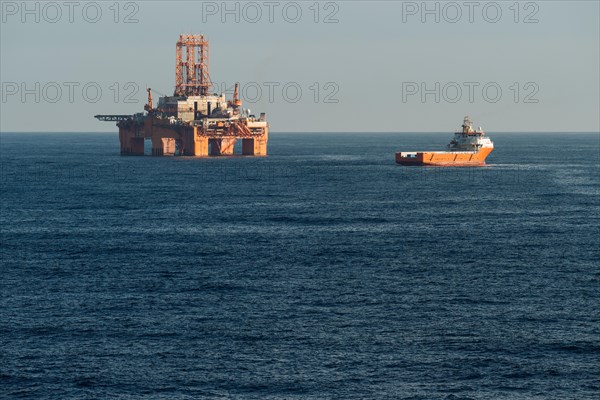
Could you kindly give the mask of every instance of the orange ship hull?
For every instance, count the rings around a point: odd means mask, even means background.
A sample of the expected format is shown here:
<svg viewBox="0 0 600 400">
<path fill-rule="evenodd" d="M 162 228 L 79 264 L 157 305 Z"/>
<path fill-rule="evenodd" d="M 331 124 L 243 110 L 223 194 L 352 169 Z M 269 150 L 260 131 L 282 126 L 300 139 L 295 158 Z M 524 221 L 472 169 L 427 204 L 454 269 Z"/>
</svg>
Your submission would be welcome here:
<svg viewBox="0 0 600 400">
<path fill-rule="evenodd" d="M 450 166 L 480 166 L 485 165 L 485 160 L 493 149 L 491 148 L 483 148 L 478 151 L 464 152 L 442 151 L 420 152 L 415 152 L 411 153 L 407 152 L 399 152 L 395 154 L 396 163 L 409 166 L 415 165 Z"/>
</svg>

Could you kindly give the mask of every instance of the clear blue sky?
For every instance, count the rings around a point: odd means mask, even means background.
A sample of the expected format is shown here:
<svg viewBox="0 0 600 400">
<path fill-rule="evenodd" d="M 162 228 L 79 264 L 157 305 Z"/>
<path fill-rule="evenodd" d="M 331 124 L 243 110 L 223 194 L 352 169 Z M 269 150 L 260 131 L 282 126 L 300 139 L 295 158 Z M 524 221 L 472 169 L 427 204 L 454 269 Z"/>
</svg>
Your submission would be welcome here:
<svg viewBox="0 0 600 400">
<path fill-rule="evenodd" d="M 210 40 L 210 73 L 214 82 L 229 89 L 238 80 L 244 89 L 245 106 L 256 112 L 266 112 L 273 131 L 412 131 L 446 131 L 455 129 L 467 114 L 488 131 L 599 131 L 599 47 L 599 1 L 582 1 L 490 2 L 474 2 L 472 7 L 462 2 L 428 2 L 424 11 L 421 2 L 362 1 L 308 2 L 227 2 L 228 14 L 220 2 L 162 1 L 120 2 L 118 16 L 113 2 L 77 2 L 72 11 L 60 1 L 47 6 L 46 2 L 28 2 L 29 13 L 17 2 L 2 1 L 0 72 L 2 84 L 0 131 L 115 131 L 114 124 L 95 121 L 93 114 L 127 114 L 142 111 L 148 85 L 163 94 L 173 94 L 175 43 L 180 33 L 204 33 Z M 129 98 L 138 103 L 125 103 L 125 99 L 136 87 L 140 90 Z M 302 89 L 302 98 L 293 103 L 297 88 Z M 95 99 L 97 86 L 103 91 L 97 102 L 87 101 Z M 263 95 L 254 101 L 257 85 Z M 96 4 L 103 14 L 98 18 Z M 87 84 L 87 99 L 82 89 Z M 123 22 L 128 15 L 132 23 Z M 422 98 L 423 89 L 430 91 Z"/>
</svg>

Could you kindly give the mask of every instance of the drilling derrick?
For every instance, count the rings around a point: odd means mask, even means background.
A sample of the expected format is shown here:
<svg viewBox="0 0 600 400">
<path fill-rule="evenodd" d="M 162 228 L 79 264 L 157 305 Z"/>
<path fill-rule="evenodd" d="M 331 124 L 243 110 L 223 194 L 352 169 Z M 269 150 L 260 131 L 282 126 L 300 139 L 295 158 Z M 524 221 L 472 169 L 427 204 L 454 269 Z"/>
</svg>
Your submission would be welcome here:
<svg viewBox="0 0 600 400">
<path fill-rule="evenodd" d="M 95 115 L 100 121 L 117 121 L 122 155 L 145 155 L 145 139 L 152 142 L 152 155 L 214 156 L 233 155 L 236 141 L 241 140 L 241 151 L 243 155 L 263 156 L 267 154 L 268 131 L 269 127 L 265 114 L 261 113 L 258 118 L 242 108 L 242 102 L 239 96 L 239 83 L 235 84 L 233 98 L 227 101 L 225 94 L 210 93 L 212 83 L 209 74 L 209 54 L 208 42 L 204 35 L 181 34 L 176 44 L 175 90 L 173 96 L 160 97 L 156 108 L 153 102 L 152 91 L 148 88 L 148 100 L 143 109 L 148 113 L 139 113 L 132 115 Z"/>
<path fill-rule="evenodd" d="M 208 71 L 209 63 L 209 59 L 208 42 L 203 35 L 180 35 L 179 39 L 176 45 L 176 63 L 175 96 L 206 96 L 209 90 L 212 85 Z M 186 56 L 184 61 L 183 54 L 184 48 Z"/>
</svg>

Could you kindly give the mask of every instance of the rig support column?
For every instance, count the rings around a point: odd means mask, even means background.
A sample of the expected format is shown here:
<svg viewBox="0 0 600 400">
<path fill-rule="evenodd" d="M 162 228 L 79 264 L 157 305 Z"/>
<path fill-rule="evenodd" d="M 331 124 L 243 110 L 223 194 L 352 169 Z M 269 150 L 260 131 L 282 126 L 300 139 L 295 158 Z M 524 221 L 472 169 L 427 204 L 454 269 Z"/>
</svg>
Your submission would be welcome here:
<svg viewBox="0 0 600 400">
<path fill-rule="evenodd" d="M 152 136 L 151 140 L 152 142 L 152 155 L 155 156 L 160 156 L 164 155 L 164 144 L 162 138 L 157 136 Z"/>
<path fill-rule="evenodd" d="M 132 132 L 130 129 L 119 127 L 120 149 L 121 155 L 144 155 L 144 136 L 137 136 L 136 132 Z"/>
<path fill-rule="evenodd" d="M 242 139 L 242 154 L 245 155 L 262 156 L 266 156 L 267 154 L 268 128 L 265 128 L 265 134 L 254 138 L 246 139 Z"/>
<path fill-rule="evenodd" d="M 234 146 L 236 139 L 234 138 L 217 138 L 213 139 L 209 139 L 210 147 L 210 156 L 233 155 L 234 153 Z"/>
<path fill-rule="evenodd" d="M 233 155 L 234 153 L 234 145 L 237 139 L 233 138 L 225 138 L 223 139 L 222 139 L 220 148 L 221 150 L 221 155 Z"/>
<path fill-rule="evenodd" d="M 164 138 L 162 139 L 163 145 L 163 155 L 175 155 L 176 147 L 176 142 L 174 138 Z"/>
<path fill-rule="evenodd" d="M 182 142 L 184 150 L 184 155 L 189 156 L 200 156 L 204 157 L 209 155 L 208 137 L 199 135 L 200 128 L 196 127 L 192 127 L 194 128 L 184 131 L 182 138 Z"/>
<path fill-rule="evenodd" d="M 142 137 L 135 137 L 130 139 L 131 147 L 131 155 L 143 156 L 144 154 L 144 138 Z"/>
<path fill-rule="evenodd" d="M 208 138 L 204 137 L 200 137 L 196 136 L 194 143 L 193 155 L 196 156 L 208 156 Z"/>
</svg>

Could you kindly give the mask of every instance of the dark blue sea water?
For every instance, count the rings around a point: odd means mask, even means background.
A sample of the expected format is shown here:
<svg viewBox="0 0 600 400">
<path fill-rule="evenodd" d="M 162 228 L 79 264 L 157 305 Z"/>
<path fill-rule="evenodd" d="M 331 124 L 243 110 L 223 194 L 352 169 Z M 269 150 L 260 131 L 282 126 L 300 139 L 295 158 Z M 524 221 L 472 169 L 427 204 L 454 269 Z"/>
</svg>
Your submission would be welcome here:
<svg viewBox="0 0 600 400">
<path fill-rule="evenodd" d="M 120 157 L 117 134 L 1 134 L 0 398 L 64 399 L 600 399 L 600 134 L 490 134 L 497 147 L 483 168 L 425 168 L 396 166 L 392 157 L 398 149 L 432 149 L 449 141 L 449 134 L 271 134 L 268 158 Z"/>
</svg>

